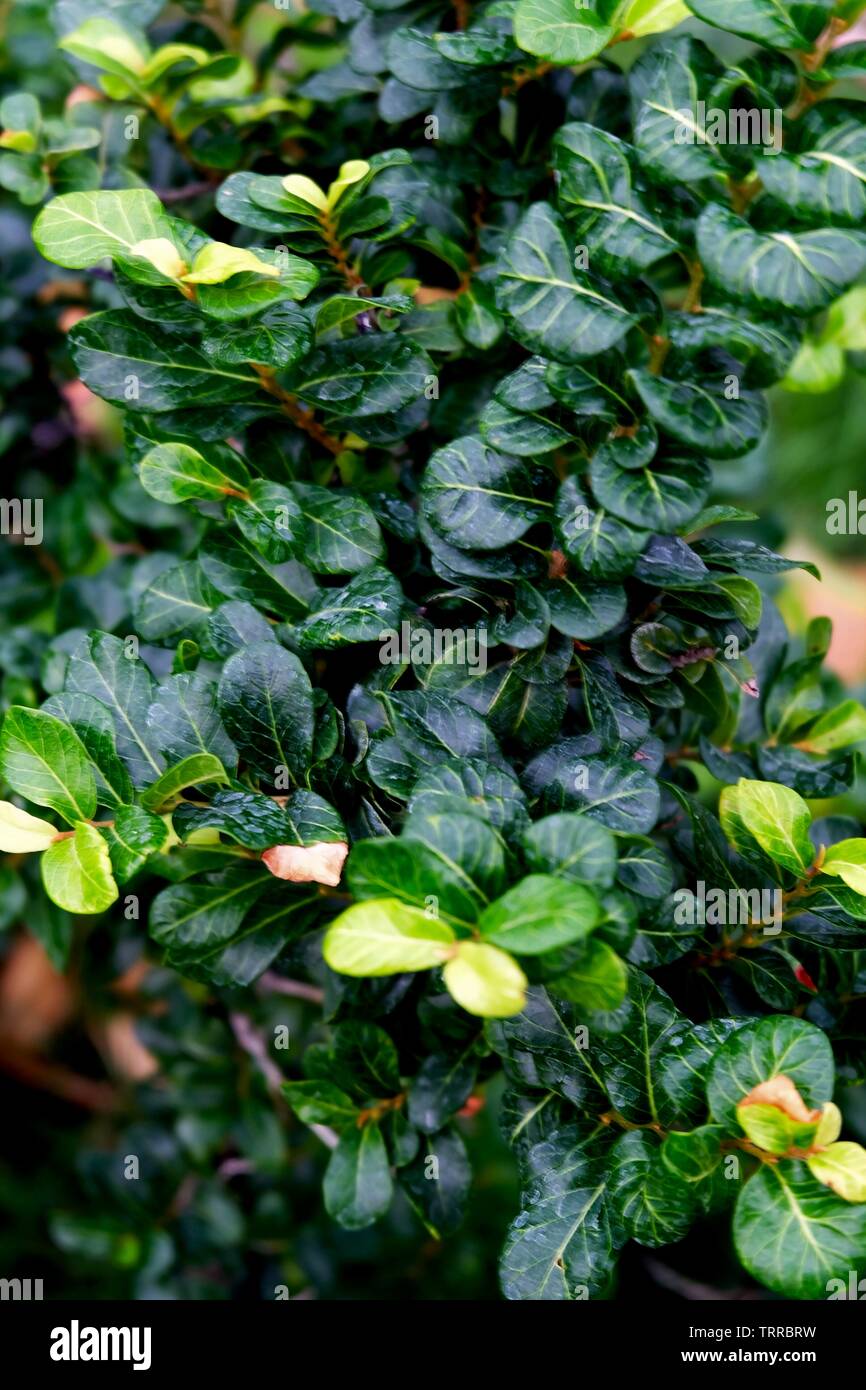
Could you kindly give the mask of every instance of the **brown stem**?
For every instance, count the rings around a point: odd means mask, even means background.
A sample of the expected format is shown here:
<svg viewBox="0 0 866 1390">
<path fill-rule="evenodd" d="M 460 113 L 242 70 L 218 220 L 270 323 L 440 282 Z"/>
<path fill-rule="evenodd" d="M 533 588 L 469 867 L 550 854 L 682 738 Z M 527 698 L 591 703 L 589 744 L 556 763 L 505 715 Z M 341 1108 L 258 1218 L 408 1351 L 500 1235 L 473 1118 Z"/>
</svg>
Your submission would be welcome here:
<svg viewBox="0 0 866 1390">
<path fill-rule="evenodd" d="M 650 351 L 650 357 L 648 369 L 653 375 L 659 375 L 663 368 L 671 343 L 669 339 L 660 335 L 654 335 L 649 339 Z"/>
<path fill-rule="evenodd" d="M 518 69 L 512 76 L 509 82 L 504 85 L 501 93 L 502 97 L 509 97 L 516 94 L 523 86 L 542 77 L 556 66 L 551 62 L 544 61 L 531 67 Z"/>
<path fill-rule="evenodd" d="M 340 240 L 333 222 L 328 211 L 324 211 L 318 219 L 323 232 L 328 252 L 349 288 L 354 291 L 365 287 L 361 277 L 350 262 L 347 253 Z"/>
<path fill-rule="evenodd" d="M 700 308 L 700 298 L 704 277 L 704 270 L 699 260 L 687 262 L 689 273 L 689 284 L 681 308 L 682 312 L 698 312 Z"/>
<path fill-rule="evenodd" d="M 320 1005 L 324 1002 L 324 990 L 316 986 L 279 976 L 271 971 L 265 971 L 258 981 L 258 987 L 265 992 L 272 993 L 305 1000 Z"/>
<path fill-rule="evenodd" d="M 264 389 L 279 401 L 282 411 L 314 440 L 334 455 L 341 453 L 343 449 L 342 443 L 334 436 L 328 433 L 320 423 L 316 421 L 313 411 L 302 407 L 296 398 L 277 384 L 273 369 L 254 363 L 250 363 Z"/>
</svg>

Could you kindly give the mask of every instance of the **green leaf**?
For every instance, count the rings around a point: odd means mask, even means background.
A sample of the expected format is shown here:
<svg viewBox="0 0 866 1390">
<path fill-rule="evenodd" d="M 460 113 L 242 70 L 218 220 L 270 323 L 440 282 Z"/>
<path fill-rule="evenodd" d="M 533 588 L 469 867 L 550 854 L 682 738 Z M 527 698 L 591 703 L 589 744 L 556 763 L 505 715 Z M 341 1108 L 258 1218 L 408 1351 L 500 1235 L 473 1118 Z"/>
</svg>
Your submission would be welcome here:
<svg viewBox="0 0 866 1390">
<path fill-rule="evenodd" d="M 773 196 L 801 214 L 839 223 L 861 225 L 866 214 L 866 128 L 860 120 L 839 120 L 824 130 L 813 143 L 796 155 L 780 154 L 766 161 L 766 168 L 762 168 L 762 182 Z"/>
<path fill-rule="evenodd" d="M 325 1080 L 302 1081 L 284 1082 L 281 1087 L 282 1093 L 290 1107 L 304 1123 L 330 1125 L 338 1129 L 356 1124 L 359 1108 L 339 1087 Z"/>
<path fill-rule="evenodd" d="M 557 63 L 566 64 L 583 63 L 602 51 L 613 36 L 616 26 L 609 20 L 615 6 L 602 0 L 594 0 L 587 6 L 576 5 L 573 0 L 518 0 L 514 15 L 514 30 L 516 42 L 526 52 Z"/>
<path fill-rule="evenodd" d="M 348 880 L 354 894 L 361 900 L 391 896 L 414 907 L 434 910 L 451 924 L 469 928 L 487 904 L 488 899 L 481 882 L 472 871 L 473 865 L 496 859 L 501 864 L 501 850 L 488 827 L 467 817 L 442 816 L 450 841 L 427 843 L 420 833 L 413 834 L 411 821 L 408 832 L 399 838 L 389 837 L 361 840 L 353 848 L 347 867 Z"/>
<path fill-rule="evenodd" d="M 837 842 L 828 848 L 821 866 L 821 873 L 840 877 L 844 883 L 856 893 L 866 896 L 866 839 L 848 839 Z"/>
<path fill-rule="evenodd" d="M 242 759 L 269 782 L 274 783 L 284 768 L 297 781 L 303 779 L 312 759 L 314 712 L 312 691 L 307 673 L 296 656 L 272 642 L 255 642 L 238 652 L 226 662 L 219 682 L 218 701 L 220 716 Z"/>
<path fill-rule="evenodd" d="M 144 70 L 150 57 L 150 51 L 146 44 L 141 43 L 127 27 L 111 18 L 95 17 L 87 20 L 72 32 L 60 39 L 58 46 L 74 56 L 103 70 L 134 83 Z"/>
<path fill-rule="evenodd" d="M 198 346 L 169 335 L 120 309 L 94 314 L 74 326 L 69 335 L 70 347 L 82 380 L 96 394 L 116 405 L 127 406 L 132 402 L 145 413 L 254 400 L 260 393 L 258 379 L 252 369 L 242 366 L 232 368 L 215 365 Z"/>
<path fill-rule="evenodd" d="M 677 243 L 634 186 L 631 161 L 634 153 L 623 141 L 588 124 L 574 122 L 561 126 L 553 140 L 554 166 L 558 175 L 558 201 L 579 243 L 586 246 L 591 267 L 614 279 L 639 274 L 662 257 L 677 252 Z"/>
<path fill-rule="evenodd" d="M 326 1170 L 323 1189 L 326 1210 L 330 1216 L 346 1229 L 355 1230 L 371 1225 L 387 1212 L 391 1200 L 393 1187 L 387 1153 L 379 1124 L 369 1123 L 361 1127 L 348 1128 L 333 1151 Z"/>
<path fill-rule="evenodd" d="M 727 1136 L 723 1126 L 703 1125 L 689 1132 L 671 1131 L 666 1135 L 661 1148 L 661 1156 L 664 1164 L 686 1188 L 701 1210 L 709 1212 L 722 1205 L 729 1195 L 733 1198 L 737 1189 L 736 1179 L 727 1178 L 723 1164 L 724 1154 L 721 1145 Z"/>
<path fill-rule="evenodd" d="M 677 1127 L 696 1123 L 706 1116 L 706 1079 L 711 1062 L 721 1046 L 746 1021 L 719 1017 L 696 1025 L 685 1021 L 670 1035 L 658 1057 L 655 1067 L 657 1104 L 661 1123 L 666 1127 Z"/>
<path fill-rule="evenodd" d="M 261 865 L 246 863 L 205 875 L 202 879 L 172 885 L 158 894 L 151 906 L 148 928 L 152 938 L 165 947 L 169 963 L 176 969 L 192 974 L 210 961 L 219 964 L 220 958 L 240 930 L 249 911 L 274 882 Z"/>
<path fill-rule="evenodd" d="M 94 632 L 82 638 L 70 655 L 66 676 L 65 693 L 91 695 L 109 710 L 114 721 L 118 754 L 126 766 L 136 788 L 147 785 L 162 771 L 163 761 L 152 732 L 147 725 L 148 710 L 153 698 L 153 680 L 147 668 L 135 652 L 119 639 L 106 633 Z"/>
<path fill-rule="evenodd" d="M 454 545 L 485 550 L 498 549 L 520 538 L 550 505 L 535 497 L 529 475 L 523 463 L 497 451 L 474 436 L 465 436 L 432 453 L 422 480 L 421 497 L 423 513 L 430 524 Z"/>
<path fill-rule="evenodd" d="M 106 829 L 105 834 L 108 845 L 112 868 L 116 880 L 121 883 L 128 881 L 146 862 L 150 856 L 162 850 L 168 837 L 168 828 L 164 820 L 139 807 L 130 805 L 116 808 L 114 824 Z"/>
<path fill-rule="evenodd" d="M 587 642 L 597 639 L 617 626 L 625 615 L 626 599 L 624 588 L 615 584 L 595 583 L 580 576 L 565 575 L 550 583 L 544 591 L 552 626 L 566 636 Z"/>
<path fill-rule="evenodd" d="M 246 493 L 250 486 L 249 473 L 243 461 L 235 451 L 223 445 L 210 445 L 205 454 L 187 444 L 173 442 L 158 445 L 146 453 L 139 466 L 139 478 L 146 491 L 160 502 L 174 504 L 193 499 L 219 501 L 228 496 Z"/>
<path fill-rule="evenodd" d="M 866 740 L 866 710 L 860 701 L 850 699 L 819 716 L 797 743 L 798 747 L 815 754 L 824 755 Z"/>
<path fill-rule="evenodd" d="M 330 926 L 323 942 L 323 957 L 332 969 L 344 974 L 363 976 L 389 975 L 403 971 L 424 970 L 442 963 L 448 956 L 455 938 L 452 928 L 446 923 L 394 898 L 379 898 L 356 903 L 344 911 Z"/>
<path fill-rule="evenodd" d="M 464 1217 L 472 1180 L 472 1169 L 462 1137 L 455 1128 L 447 1128 L 435 1134 L 426 1136 L 415 1160 L 398 1172 L 398 1180 L 426 1228 L 435 1239 L 440 1240 L 457 1229 Z M 428 1162 L 435 1158 L 435 1168 Z"/>
<path fill-rule="evenodd" d="M 508 1232 L 500 1261 L 500 1276 L 505 1297 L 512 1300 L 565 1301 L 603 1296 L 613 1275 L 617 1248 L 624 1240 L 608 1201 L 606 1168 L 591 1149 L 594 1131 L 583 1132 L 569 1125 L 533 1147 L 529 1155 L 535 1182 L 528 1190 L 525 1205 Z"/>
<path fill-rule="evenodd" d="M 468 1012 L 477 1016 L 498 1018 L 511 1016 L 520 1012 L 525 1002 L 526 978 L 518 965 L 508 953 L 492 945 L 471 941 L 458 942 L 443 968 L 443 979 L 453 998 Z"/>
<path fill-rule="evenodd" d="M 248 495 L 241 499 L 232 498 L 228 504 L 228 513 L 237 524 L 247 542 L 272 563 L 281 564 L 304 550 L 304 522 L 301 509 L 293 493 L 284 485 L 257 478 L 250 486 Z"/>
<path fill-rule="evenodd" d="M 342 589 L 326 591 L 321 604 L 294 630 L 300 651 L 333 649 L 360 642 L 382 641 L 388 630 L 398 630 L 405 601 L 398 581 L 390 571 L 379 565 L 369 565 L 359 571 Z"/>
<path fill-rule="evenodd" d="M 617 1009 L 625 997 L 628 984 L 627 967 L 607 942 L 594 937 L 588 941 L 580 959 L 563 974 L 555 977 L 550 986 L 552 992 L 585 1010 L 607 1012 Z"/>
<path fill-rule="evenodd" d="M 758 232 L 733 212 L 713 203 L 702 211 L 697 224 L 698 253 L 709 277 L 725 291 L 765 307 L 790 309 L 809 314 L 825 307 L 856 279 L 866 266 L 866 240 L 862 233 L 828 227 L 806 232 Z"/>
<path fill-rule="evenodd" d="M 147 641 L 157 642 L 184 634 L 199 635 L 202 625 L 219 604 L 221 596 L 208 580 L 198 561 L 189 561 L 160 572 L 135 599 L 133 610 L 138 633 Z"/>
<path fill-rule="evenodd" d="M 734 395 L 728 367 L 736 364 L 727 363 L 724 368 L 716 368 L 715 374 L 703 382 L 675 381 L 654 375 L 646 369 L 632 369 L 627 375 L 655 423 L 675 439 L 714 458 L 736 457 L 755 447 L 766 427 L 767 407 L 762 394 L 737 387 Z"/>
<path fill-rule="evenodd" d="M 682 1239 L 692 1224 L 694 1209 L 690 1191 L 662 1160 L 661 1146 L 656 1138 L 635 1129 L 620 1136 L 612 1149 L 609 1199 L 626 1235 L 641 1245 L 654 1248 Z"/>
<path fill-rule="evenodd" d="M 97 804 L 127 804 L 133 800 L 133 787 L 129 774 L 117 754 L 114 722 L 108 707 L 92 696 L 66 691 L 47 699 L 42 708 L 44 713 L 52 715 L 68 724 L 80 741 L 96 775 Z"/>
<path fill-rule="evenodd" d="M 359 496 L 343 490 L 334 490 L 309 484 L 294 484 L 293 491 L 306 526 L 303 553 L 305 563 L 317 573 L 354 573 L 383 558 L 385 550 L 379 525 L 369 505 Z"/>
<path fill-rule="evenodd" d="M 67 725 L 52 715 L 18 706 L 7 709 L 0 735 L 0 774 L 13 790 L 38 805 L 50 807 L 70 823 L 92 819 L 97 805 L 96 786 L 93 769 L 79 740 Z"/>
<path fill-rule="evenodd" d="M 695 459 L 663 459 L 651 467 L 624 470 L 609 460 L 609 455 L 596 455 L 592 461 L 589 475 L 593 493 L 600 505 L 634 526 L 661 531 L 674 531 L 685 525 L 697 515 L 708 495 L 711 481 L 709 469 L 702 461 Z"/>
<path fill-rule="evenodd" d="M 832 1096 L 834 1071 L 832 1050 L 828 1039 L 820 1029 L 800 1019 L 787 1016 L 771 1016 L 747 1024 L 724 1042 L 711 1063 L 707 1084 L 707 1098 L 713 1119 L 733 1132 L 736 1126 L 736 1109 L 742 1099 L 760 1083 L 782 1074 L 793 1082 L 808 1107 L 821 1108 Z"/>
<path fill-rule="evenodd" d="M 158 197 L 148 189 L 131 189 L 68 193 L 55 198 L 41 211 L 34 224 L 33 237 L 38 249 L 45 258 L 67 268 L 89 268 L 107 257 L 131 255 L 133 246 L 143 241 L 164 239 L 173 244 L 172 223 Z"/>
<path fill-rule="evenodd" d="M 43 887 L 50 900 L 66 911 L 77 914 L 97 914 L 106 910 L 118 897 L 118 890 L 112 874 L 108 847 L 98 829 L 80 821 L 69 837 L 54 843 L 45 850 L 40 864 Z"/>
<path fill-rule="evenodd" d="M 618 1033 L 604 1037 L 596 1046 L 595 1051 L 601 1066 L 605 1087 L 613 1105 L 625 1118 L 638 1122 L 648 1119 L 658 1123 L 661 1098 L 657 1091 L 657 1058 L 671 1040 L 682 1021 L 682 1017 L 670 998 L 643 972 L 632 969 L 629 977 L 628 1010 L 624 1027 Z"/>
<path fill-rule="evenodd" d="M 611 887 L 616 872 L 617 854 L 615 838 L 606 827 L 584 815 L 567 812 L 548 816 L 536 821 L 525 833 L 522 841 L 528 866 L 538 874 L 551 874 L 580 883 Z"/>
<path fill-rule="evenodd" d="M 477 1062 L 467 1050 L 454 1056 L 441 1053 L 433 1053 L 426 1057 L 409 1088 L 408 1097 L 408 1113 L 410 1122 L 426 1134 L 439 1130 L 446 1124 L 452 1114 L 463 1106 L 473 1087 L 477 1072 Z"/>
<path fill-rule="evenodd" d="M 312 345 L 312 330 L 307 316 L 292 303 L 278 302 L 258 315 L 252 323 L 221 322 L 208 327 L 202 338 L 202 348 L 209 358 L 218 365 L 226 367 L 252 362 L 282 370 L 292 367 L 308 353 Z"/>
<path fill-rule="evenodd" d="M 592 509 L 574 477 L 569 477 L 559 488 L 555 505 L 555 521 L 557 534 L 567 557 L 593 578 L 608 579 L 623 578 L 632 571 L 635 559 L 647 544 L 648 532 L 632 529 L 602 508 Z M 570 592 L 571 601 L 575 601 L 575 594 Z"/>
<path fill-rule="evenodd" d="M 360 336 L 326 344 L 316 349 L 286 375 L 286 384 L 291 392 L 312 405 L 319 405 L 339 415 L 349 415 L 359 420 L 397 410 L 423 398 L 425 388 L 434 375 L 433 363 L 419 346 L 394 333 Z"/>
<path fill-rule="evenodd" d="M 764 1165 L 745 1185 L 737 1201 L 733 1229 L 736 1251 L 745 1268 L 761 1283 L 785 1297 L 805 1299 L 825 1299 L 837 1279 L 847 1290 L 850 1270 L 858 1271 L 866 1243 L 866 1204 L 850 1204 L 821 1185 L 801 1162 L 784 1161 L 773 1165 Z"/>
<path fill-rule="evenodd" d="M 507 242 L 500 258 L 496 287 L 497 306 L 511 319 L 511 332 L 525 347 L 568 364 L 598 354 L 620 341 L 636 318 L 614 299 L 603 281 L 575 270 L 563 224 L 547 203 L 535 203 L 529 208 Z"/>
<path fill-rule="evenodd" d="M 807 4 L 794 0 L 688 0 L 688 8 L 701 19 L 722 29 L 775 48 L 805 50 L 810 48 L 828 21 L 833 7 L 833 0 L 807 0 Z"/>
<path fill-rule="evenodd" d="M 157 689 L 147 710 L 147 729 L 153 743 L 163 757 L 173 764 L 179 762 L 196 753 L 213 753 L 227 768 L 234 769 L 237 763 L 237 753 L 217 713 L 217 687 L 215 682 L 195 672 L 184 672 L 169 677 Z"/>
<path fill-rule="evenodd" d="M 477 924 L 482 940 L 516 953 L 533 955 L 583 939 L 599 921 L 599 907 L 595 896 L 582 884 L 564 882 L 550 875 L 537 873 L 528 875 L 483 911 Z"/>
<path fill-rule="evenodd" d="M 177 764 L 169 768 L 150 786 L 141 793 L 141 804 L 147 810 L 155 811 L 168 809 L 180 792 L 186 788 L 228 781 L 228 776 L 218 757 L 208 753 L 199 753 L 190 755 Z"/>
<path fill-rule="evenodd" d="M 778 783 L 753 781 L 742 777 L 735 787 L 724 788 L 720 799 L 721 819 L 727 834 L 726 813 L 729 807 L 760 846 L 776 863 L 799 876 L 807 873 L 816 855 L 809 836 L 811 814 L 807 805 L 796 792 Z"/>
<path fill-rule="evenodd" d="M 629 85 L 632 101 L 632 125 L 640 162 L 655 178 L 667 184 L 700 182 L 724 170 L 724 159 L 719 147 L 708 141 L 699 116 L 698 101 L 711 107 L 710 92 L 718 67 L 705 45 L 690 37 L 681 37 L 662 44 L 648 47 L 630 70 Z"/>
</svg>

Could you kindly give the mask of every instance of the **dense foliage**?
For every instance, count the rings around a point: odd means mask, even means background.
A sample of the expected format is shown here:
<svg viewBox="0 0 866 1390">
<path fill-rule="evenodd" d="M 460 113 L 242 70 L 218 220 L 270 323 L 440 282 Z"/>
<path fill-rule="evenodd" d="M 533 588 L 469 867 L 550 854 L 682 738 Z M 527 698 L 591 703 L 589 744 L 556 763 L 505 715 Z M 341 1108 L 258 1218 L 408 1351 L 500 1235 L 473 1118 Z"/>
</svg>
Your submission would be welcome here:
<svg viewBox="0 0 866 1390">
<path fill-rule="evenodd" d="M 774 577 L 799 564 L 776 553 L 754 513 L 714 499 L 719 478 L 761 441 L 772 383 L 817 381 L 862 343 L 866 122 L 855 79 L 866 71 L 866 43 L 837 44 L 859 7 L 825 0 L 491 0 L 318 0 L 311 6 L 62 0 L 17 8 L 9 54 L 32 78 L 0 103 L 0 183 L 33 212 L 34 258 L 12 213 L 2 327 L 10 400 L 3 446 L 20 465 L 17 498 L 44 500 L 44 532 L 5 546 L 0 836 L 6 924 L 24 916 L 59 967 L 73 957 L 98 999 L 145 954 L 135 1009 L 160 1076 L 138 1087 L 127 1129 L 89 1167 L 90 1207 L 54 1214 L 53 1239 L 82 1258 L 133 1272 L 136 1295 L 231 1292 L 254 1248 L 266 1297 L 296 1286 L 315 1254 L 282 1255 L 297 1214 L 285 1181 L 287 1104 L 326 1158 L 322 1200 L 331 1220 L 352 1231 L 380 1221 L 400 1191 L 435 1238 L 450 1237 L 477 1196 L 461 1120 L 495 1095 L 520 1182 L 519 1212 L 498 1211 L 506 1298 L 611 1297 L 626 1242 L 662 1247 L 719 1222 L 746 1270 L 770 1291 L 823 1299 L 866 1273 L 866 1150 L 840 1134 L 850 1089 L 866 1079 L 866 838 L 832 803 L 853 785 L 866 712 L 824 669 L 829 622 L 791 640 L 772 598 Z M 72 379 L 122 411 L 122 447 L 103 416 L 87 429 Z M 250 1186 L 241 1201 L 227 1190 L 226 1170 Z M 55 301 L 73 308 L 58 333 Z"/>
</svg>

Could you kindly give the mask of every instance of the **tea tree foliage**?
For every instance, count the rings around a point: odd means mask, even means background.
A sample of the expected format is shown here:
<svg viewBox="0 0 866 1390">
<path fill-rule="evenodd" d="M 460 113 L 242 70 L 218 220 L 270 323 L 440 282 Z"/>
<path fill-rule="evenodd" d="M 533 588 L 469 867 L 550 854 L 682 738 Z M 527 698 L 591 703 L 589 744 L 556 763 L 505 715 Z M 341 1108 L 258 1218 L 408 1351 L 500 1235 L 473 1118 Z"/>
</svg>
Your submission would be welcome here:
<svg viewBox="0 0 866 1390">
<path fill-rule="evenodd" d="M 833 1099 L 864 1079 L 866 841 L 856 820 L 817 807 L 852 787 L 866 712 L 825 670 L 829 622 L 790 639 L 772 597 L 777 576 L 801 563 L 776 553 L 760 518 L 717 497 L 732 465 L 762 441 L 769 386 L 862 342 L 852 328 L 866 256 L 866 120 L 857 85 L 866 45 L 837 45 L 859 6 L 762 0 L 512 0 L 454 5 L 317 0 L 309 8 L 136 4 L 63 0 L 55 7 L 62 73 L 87 87 L 61 117 L 49 86 L 3 98 L 0 182 L 34 212 L 32 243 L 87 308 L 52 351 L 54 378 L 74 377 L 121 413 L 123 444 L 107 456 L 87 444 L 74 481 L 45 502 L 55 593 L 24 549 L 8 550 L 0 846 L 39 906 L 28 920 L 61 967 L 79 938 L 147 949 L 168 1002 L 144 1030 L 167 1079 L 162 1104 L 181 1141 L 166 1165 L 196 1170 L 210 1195 L 226 1132 L 265 1179 L 279 1175 L 285 1105 L 331 1145 L 322 1191 L 329 1218 L 351 1231 L 373 1225 L 401 1192 L 436 1238 L 455 1232 L 474 1193 L 459 1115 L 503 1077 L 502 1123 L 521 1182 L 520 1212 L 501 1212 L 501 1285 L 507 1299 L 611 1297 L 625 1244 L 665 1247 L 721 1213 L 748 1274 L 780 1295 L 813 1300 L 866 1267 L 866 1158 Z M 286 1055 L 249 1042 L 268 1018 L 264 980 L 295 990 L 299 974 L 317 1033 Z M 150 1289 L 185 1255 L 181 1234 L 126 1250 Z M 232 1031 L 260 1067 L 240 1107 Z M 218 1121 L 198 1124 L 194 1098 L 206 1063 Z M 743 909 L 715 919 L 701 908 L 708 884 Z M 411 637 L 444 629 L 450 639 L 414 660 Z M 55 1230 L 68 1249 L 85 1239 L 80 1218 Z M 760 112 L 781 121 L 781 143 L 767 144 Z M 381 644 L 399 632 L 411 641 L 386 661 Z M 151 1208 L 125 1215 L 139 1233 Z"/>
</svg>

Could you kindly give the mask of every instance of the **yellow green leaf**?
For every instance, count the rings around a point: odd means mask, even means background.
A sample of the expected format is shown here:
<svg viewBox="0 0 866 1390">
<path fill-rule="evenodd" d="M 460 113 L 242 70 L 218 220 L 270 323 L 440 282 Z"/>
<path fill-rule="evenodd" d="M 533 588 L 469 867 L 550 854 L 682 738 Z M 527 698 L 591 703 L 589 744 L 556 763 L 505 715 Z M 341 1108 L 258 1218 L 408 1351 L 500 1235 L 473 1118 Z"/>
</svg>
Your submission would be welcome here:
<svg viewBox="0 0 866 1390">
<path fill-rule="evenodd" d="M 178 280 L 186 274 L 188 266 L 172 242 L 166 238 L 144 239 L 132 245 L 129 255 L 146 260 L 168 278 Z"/>
<path fill-rule="evenodd" d="M 861 1145 L 851 1142 L 840 1142 L 832 1144 L 820 1153 L 811 1156 L 805 1161 L 815 1178 L 845 1200 L 854 1203 L 866 1202 L 866 1150 Z"/>
<path fill-rule="evenodd" d="M 207 244 L 196 254 L 191 270 L 181 277 L 187 283 L 214 284 L 221 283 L 236 274 L 250 272 L 277 279 L 280 272 L 277 266 L 266 263 L 249 250 L 214 241 Z"/>
<path fill-rule="evenodd" d="M 285 177 L 282 182 L 285 190 L 292 195 L 322 211 L 326 211 L 329 205 L 328 198 L 322 189 L 311 179 L 303 175 L 292 174 Z"/>
<path fill-rule="evenodd" d="M 339 170 L 338 178 L 331 183 L 328 190 L 326 207 L 330 210 L 334 208 L 345 190 L 353 184 L 364 178 L 371 168 L 365 160 L 351 160 L 344 163 Z"/>
<path fill-rule="evenodd" d="M 484 1017 L 507 1017 L 519 1013 L 524 1007 L 528 982 L 521 968 L 510 954 L 492 945 L 469 941 L 460 941 L 452 958 L 444 966 L 443 977 L 446 985 L 456 1002 L 470 1013 Z"/>
<path fill-rule="evenodd" d="M 37 852 L 47 849 L 58 833 L 57 828 L 45 821 L 35 817 L 7 801 L 0 801 L 0 852 L 9 853 L 26 853 Z"/>
</svg>

